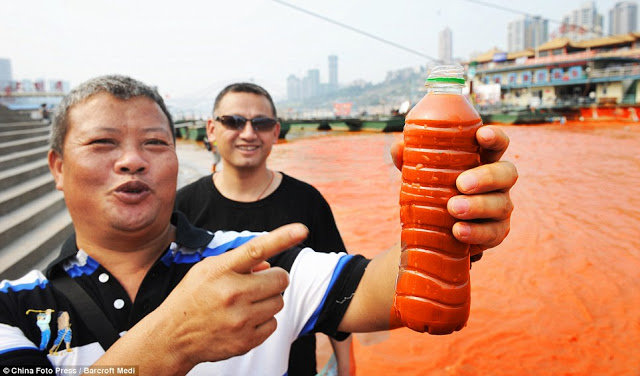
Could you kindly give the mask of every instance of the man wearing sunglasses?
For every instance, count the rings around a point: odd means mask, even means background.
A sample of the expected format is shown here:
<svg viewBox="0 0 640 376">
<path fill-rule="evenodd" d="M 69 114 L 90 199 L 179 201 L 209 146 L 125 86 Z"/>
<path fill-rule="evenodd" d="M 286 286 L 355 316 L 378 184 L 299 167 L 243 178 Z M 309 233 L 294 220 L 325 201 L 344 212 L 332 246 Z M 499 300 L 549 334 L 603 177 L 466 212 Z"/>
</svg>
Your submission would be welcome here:
<svg viewBox="0 0 640 376">
<path fill-rule="evenodd" d="M 250 83 L 234 83 L 221 90 L 214 103 L 213 114 L 207 125 L 207 136 L 210 142 L 215 142 L 222 161 L 222 169 L 183 188 L 177 194 L 176 209 L 183 212 L 194 225 L 214 231 L 218 229 L 230 230 L 269 231 L 289 223 L 304 223 L 309 229 L 309 236 L 304 244 L 319 252 L 347 252 L 339 232 L 329 205 L 319 191 L 310 185 L 285 174 L 268 169 L 267 159 L 279 136 L 280 125 L 276 117 L 276 108 L 270 95 L 263 87 Z M 300 336 L 292 345 L 289 360 L 288 375 L 317 375 L 315 334 Z M 330 338 L 340 375 L 355 374 L 355 362 L 351 355 L 351 335 L 346 340 L 340 341 Z"/>
</svg>

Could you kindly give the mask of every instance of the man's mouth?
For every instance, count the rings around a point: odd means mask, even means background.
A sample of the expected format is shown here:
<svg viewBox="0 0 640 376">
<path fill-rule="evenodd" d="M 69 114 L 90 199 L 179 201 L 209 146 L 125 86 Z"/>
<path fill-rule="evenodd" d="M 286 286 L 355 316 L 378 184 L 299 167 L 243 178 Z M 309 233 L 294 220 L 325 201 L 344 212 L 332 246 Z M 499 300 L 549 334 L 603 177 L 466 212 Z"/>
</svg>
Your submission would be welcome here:
<svg viewBox="0 0 640 376">
<path fill-rule="evenodd" d="M 239 146 L 235 146 L 240 150 L 245 151 L 253 151 L 258 149 L 260 147 L 256 145 L 237 145 Z"/>
<path fill-rule="evenodd" d="M 148 192 L 150 189 L 148 185 L 142 182 L 138 181 L 130 181 L 119 186 L 116 190 L 116 192 L 130 194 L 139 194 L 144 192 Z"/>
</svg>

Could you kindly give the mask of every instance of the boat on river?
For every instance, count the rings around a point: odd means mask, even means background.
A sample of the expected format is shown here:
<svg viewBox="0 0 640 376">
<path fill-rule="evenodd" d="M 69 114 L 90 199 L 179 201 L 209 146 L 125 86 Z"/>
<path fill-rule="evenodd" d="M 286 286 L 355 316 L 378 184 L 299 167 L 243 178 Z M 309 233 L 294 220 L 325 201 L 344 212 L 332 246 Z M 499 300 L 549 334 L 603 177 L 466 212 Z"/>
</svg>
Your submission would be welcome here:
<svg viewBox="0 0 640 376">
<path fill-rule="evenodd" d="M 304 131 L 314 130 L 321 131 L 359 131 L 362 125 L 359 121 L 359 119 L 327 118 L 321 118 L 317 119 L 280 119 L 281 129 L 287 127 L 287 132 Z"/>
<path fill-rule="evenodd" d="M 282 128 L 286 127 L 288 132 L 316 130 L 332 130 L 332 128 L 329 119 L 289 119 L 285 120 L 281 119 L 280 122 Z"/>
<path fill-rule="evenodd" d="M 526 109 L 514 109 L 505 111 L 485 112 L 480 114 L 484 124 L 503 124 L 512 125 L 535 124 L 540 124 L 551 123 L 563 116 L 550 110 Z"/>
<path fill-rule="evenodd" d="M 202 141 L 206 135 L 206 122 L 203 120 L 176 120 L 174 123 L 175 134 L 177 138 L 188 139 L 196 141 Z"/>
<path fill-rule="evenodd" d="M 352 128 L 363 131 L 384 132 L 402 132 L 405 123 L 405 119 L 404 115 L 396 115 L 396 116 L 355 119 L 350 120 L 349 123 Z"/>
<path fill-rule="evenodd" d="M 281 120 L 282 126 L 289 126 L 290 131 L 304 131 L 308 130 L 331 131 L 362 131 L 385 132 L 402 132 L 404 125 L 404 115 L 394 115 L 396 116 L 349 118 L 336 118 L 314 119 L 293 119 Z"/>
<path fill-rule="evenodd" d="M 576 120 L 591 122 L 622 121 L 623 122 L 640 122 L 640 105 L 621 104 L 621 105 L 616 104 L 610 105 L 594 105 L 589 106 L 582 106 L 574 108 L 574 112 L 577 117 Z"/>
<path fill-rule="evenodd" d="M 281 139 L 285 139 L 286 135 L 290 130 L 290 124 L 288 124 L 281 122 L 281 124 L 279 136 L 278 138 Z"/>
</svg>

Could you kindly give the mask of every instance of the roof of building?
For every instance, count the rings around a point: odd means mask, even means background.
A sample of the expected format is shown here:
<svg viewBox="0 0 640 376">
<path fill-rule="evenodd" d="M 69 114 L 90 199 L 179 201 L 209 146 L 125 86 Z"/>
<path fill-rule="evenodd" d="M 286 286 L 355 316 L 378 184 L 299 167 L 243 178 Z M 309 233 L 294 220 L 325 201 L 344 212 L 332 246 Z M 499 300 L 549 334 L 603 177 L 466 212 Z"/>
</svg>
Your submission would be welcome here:
<svg viewBox="0 0 640 376">
<path fill-rule="evenodd" d="M 631 48 L 629 49 L 619 50 L 604 52 L 600 52 L 596 55 L 601 58 L 608 57 L 614 57 L 625 58 L 627 57 L 636 58 L 640 57 L 640 48 Z"/>
<path fill-rule="evenodd" d="M 487 52 L 481 54 L 472 59 L 473 61 L 477 61 L 479 63 L 489 62 L 493 60 L 495 54 L 498 53 L 503 53 L 505 52 L 496 47 L 493 47 L 492 49 Z"/>
<path fill-rule="evenodd" d="M 627 34 L 614 35 L 605 37 L 597 38 L 586 40 L 571 42 L 571 46 L 579 48 L 590 48 L 606 46 L 613 46 L 619 44 L 625 44 L 632 43 L 639 38 L 631 33 Z"/>
<path fill-rule="evenodd" d="M 511 52 L 507 54 L 507 60 L 518 59 L 516 58 L 525 57 L 534 57 L 536 52 L 532 49 L 529 48 L 524 50 L 519 51 Z"/>
<path fill-rule="evenodd" d="M 538 49 L 540 51 L 550 50 L 565 47 L 571 43 L 570 39 L 566 37 L 560 37 L 551 40 L 539 46 Z"/>
<path fill-rule="evenodd" d="M 633 46 L 634 42 L 640 41 L 640 32 L 631 32 L 631 33 L 615 35 L 585 40 L 579 41 L 573 41 L 567 37 L 561 37 L 553 39 L 541 45 L 536 49 L 539 51 L 545 51 L 563 48 L 568 48 L 569 52 L 574 52 L 577 50 L 587 50 L 600 47 L 620 47 L 620 45 L 630 45 L 632 51 L 620 51 L 614 56 L 638 56 L 638 50 Z M 492 49 L 473 58 L 470 60 L 479 63 L 485 63 L 493 61 L 495 53 L 506 53 L 497 47 L 493 47 Z M 530 48 L 520 51 L 511 52 L 507 54 L 507 60 L 514 60 L 520 57 L 535 57 L 535 49 Z"/>
</svg>

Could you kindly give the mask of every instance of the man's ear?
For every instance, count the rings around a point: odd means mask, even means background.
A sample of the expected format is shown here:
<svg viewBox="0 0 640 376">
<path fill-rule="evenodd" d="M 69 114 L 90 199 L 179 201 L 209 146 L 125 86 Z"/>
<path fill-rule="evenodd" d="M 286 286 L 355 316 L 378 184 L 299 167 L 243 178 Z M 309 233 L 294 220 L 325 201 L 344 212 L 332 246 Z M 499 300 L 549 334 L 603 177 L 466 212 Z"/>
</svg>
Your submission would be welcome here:
<svg viewBox="0 0 640 376">
<path fill-rule="evenodd" d="M 207 121 L 206 128 L 206 132 L 208 140 L 213 144 L 213 143 L 215 140 L 214 132 L 215 126 L 215 121 L 211 118 L 210 117 Z"/>
<path fill-rule="evenodd" d="M 48 163 L 50 171 L 53 176 L 55 183 L 56 189 L 63 191 L 63 159 L 61 155 L 57 152 L 53 150 L 49 150 L 48 155 Z"/>
<path fill-rule="evenodd" d="M 273 131 L 274 133 L 274 139 L 273 143 L 276 144 L 279 138 L 279 137 L 281 126 L 280 122 L 278 121 L 275 126 Z"/>
</svg>

